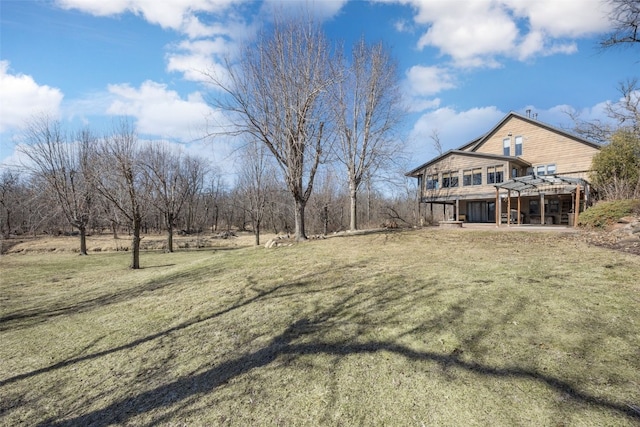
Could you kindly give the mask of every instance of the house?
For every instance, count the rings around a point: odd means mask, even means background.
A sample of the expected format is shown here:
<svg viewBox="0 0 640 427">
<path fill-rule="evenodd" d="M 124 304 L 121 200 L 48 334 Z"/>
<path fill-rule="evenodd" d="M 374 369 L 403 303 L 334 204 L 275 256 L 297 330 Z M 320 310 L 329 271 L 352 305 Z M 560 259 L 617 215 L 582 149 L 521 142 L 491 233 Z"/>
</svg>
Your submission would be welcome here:
<svg viewBox="0 0 640 427">
<path fill-rule="evenodd" d="M 486 134 L 456 149 L 450 150 L 410 171 L 405 175 L 418 178 L 420 215 L 423 222 L 436 222 L 442 220 L 504 224 L 555 224 L 574 225 L 577 221 L 577 214 L 589 205 L 590 189 L 587 179 L 593 156 L 601 150 L 598 144 L 536 120 L 527 112 L 526 116 L 513 112 L 508 114 Z"/>
</svg>

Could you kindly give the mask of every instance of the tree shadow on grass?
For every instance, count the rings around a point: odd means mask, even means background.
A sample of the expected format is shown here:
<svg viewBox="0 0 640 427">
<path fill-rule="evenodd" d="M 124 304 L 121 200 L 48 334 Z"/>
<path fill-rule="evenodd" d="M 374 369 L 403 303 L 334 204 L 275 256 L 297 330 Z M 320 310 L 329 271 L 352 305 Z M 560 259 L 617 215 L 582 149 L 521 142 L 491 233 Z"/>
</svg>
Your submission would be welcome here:
<svg viewBox="0 0 640 427">
<path fill-rule="evenodd" d="M 28 308 L 9 313 L 0 317 L 0 332 L 2 331 L 25 328 L 44 322 L 57 317 L 86 312 L 99 307 L 101 308 L 113 304 L 124 302 L 150 292 L 158 291 L 176 284 L 180 278 L 188 276 L 188 273 L 180 272 L 158 279 L 150 280 L 138 286 L 115 292 L 109 293 L 71 303 L 67 300 L 58 301 L 35 308 Z M 148 268 L 156 268 L 169 267 L 176 264 L 167 264 Z"/>
<path fill-rule="evenodd" d="M 281 357 L 291 360 L 300 356 L 327 355 L 339 359 L 346 356 L 390 352 L 412 361 L 429 362 L 441 365 L 444 371 L 455 367 L 462 370 L 492 378 L 535 381 L 580 402 L 622 415 L 632 420 L 640 420 L 640 414 L 631 407 L 611 399 L 601 398 L 582 391 L 576 383 L 530 368 L 511 367 L 505 368 L 463 358 L 458 348 L 439 351 L 420 351 L 399 343 L 404 335 L 426 331 L 448 331 L 452 325 L 466 326 L 466 316 L 475 304 L 473 292 L 464 293 L 457 287 L 470 291 L 469 286 L 458 283 L 442 283 L 437 277 L 413 279 L 410 274 L 392 276 L 371 285 L 362 285 L 370 276 L 345 279 L 328 285 L 316 286 L 325 281 L 313 273 L 294 282 L 262 289 L 250 277 L 248 288 L 257 294 L 249 298 L 242 297 L 226 308 L 205 316 L 195 318 L 176 326 L 111 349 L 71 359 L 34 371 L 16 376 L 0 382 L 0 386 L 120 351 L 127 350 L 261 301 L 294 298 L 298 295 L 319 293 L 311 310 L 305 314 L 297 312 L 294 318 L 299 319 L 277 328 L 281 331 L 259 348 L 228 359 L 206 370 L 181 377 L 147 391 L 121 398 L 99 409 L 64 420 L 60 417 L 50 418 L 39 425 L 65 426 L 86 425 L 105 426 L 117 423 L 128 424 L 136 416 L 162 409 L 171 411 L 178 417 L 185 415 L 177 409 L 199 395 L 213 392 L 230 381 L 253 370 L 268 366 Z M 460 294 L 453 303 L 448 303 L 445 310 L 431 316 L 408 330 L 403 325 L 403 313 L 426 301 L 436 306 L 443 294 L 451 292 Z M 522 308 L 526 301 L 520 299 L 503 316 L 484 320 L 479 325 L 471 324 L 472 328 L 461 343 L 465 350 L 480 343 L 489 329 L 497 328 L 506 322 L 508 317 Z M 393 335 L 384 339 L 371 338 L 370 332 L 380 326 L 401 325 Z M 96 399 L 89 399 L 83 406 L 95 405 Z M 342 326 L 350 328 L 345 335 L 339 331 Z M 66 414 L 79 414 L 77 410 L 69 410 Z M 352 265 L 341 267 L 348 273 Z M 163 366 L 157 366 L 156 371 L 161 372 Z"/>
<path fill-rule="evenodd" d="M 303 286 L 301 282 L 300 283 L 284 284 L 262 292 L 251 298 L 237 303 L 229 307 L 206 316 L 195 318 L 159 332 L 130 342 L 117 347 L 94 353 L 69 359 L 46 367 L 11 377 L 0 381 L 0 387 L 25 379 L 66 367 L 82 362 L 94 359 L 125 350 L 131 349 L 142 344 L 152 341 L 190 327 L 213 319 L 255 302 L 279 291 L 284 288 Z"/>
<path fill-rule="evenodd" d="M 321 354 L 339 356 L 376 353 L 383 351 L 394 353 L 414 361 L 425 361 L 434 362 L 448 368 L 455 366 L 461 369 L 489 377 L 532 380 L 544 384 L 558 392 L 562 392 L 577 401 L 619 413 L 633 419 L 640 419 L 640 415 L 629 406 L 593 396 L 577 389 L 568 382 L 561 379 L 532 370 L 515 368 L 499 368 L 469 361 L 461 360 L 457 352 L 445 353 L 418 351 L 390 341 L 372 341 L 364 343 L 325 343 L 321 342 L 293 343 L 302 336 L 307 336 L 325 328 L 323 324 L 304 318 L 293 323 L 281 334 L 272 339 L 269 344 L 258 350 L 220 364 L 215 367 L 196 375 L 184 377 L 135 396 L 117 401 L 99 410 L 64 421 L 49 420 L 40 425 L 67 427 L 82 425 L 91 425 L 95 427 L 107 426 L 116 423 L 125 423 L 133 416 L 159 408 L 170 406 L 198 394 L 211 392 L 234 378 L 250 371 L 270 364 L 282 355 L 296 356 Z"/>
<path fill-rule="evenodd" d="M 111 354 L 130 349 L 205 322 L 211 320 L 267 298 L 286 298 L 302 293 L 307 295 L 316 292 L 328 292 L 344 286 L 340 284 L 314 291 L 309 289 L 305 280 L 310 277 L 303 276 L 299 281 L 279 285 L 266 289 L 261 289 L 253 279 L 249 278 L 251 285 L 247 288 L 256 294 L 252 297 L 238 300 L 233 304 L 223 309 L 205 316 L 200 316 L 189 320 L 172 327 L 113 348 L 65 360 L 46 367 L 14 376 L 0 381 L 0 387 L 42 374 L 67 367 L 78 363 L 95 359 Z M 146 286 L 121 294 L 113 294 L 121 299 L 132 298 L 146 291 L 158 289 L 166 285 L 156 282 L 151 282 Z M 87 310 L 90 306 L 96 305 L 96 298 L 85 302 Z M 340 269 L 348 269 L 350 266 L 345 266 Z M 173 280 L 163 279 L 168 281 L 170 285 Z M 109 301 L 113 304 L 118 301 Z M 91 305 L 87 303 L 91 301 Z"/>
</svg>

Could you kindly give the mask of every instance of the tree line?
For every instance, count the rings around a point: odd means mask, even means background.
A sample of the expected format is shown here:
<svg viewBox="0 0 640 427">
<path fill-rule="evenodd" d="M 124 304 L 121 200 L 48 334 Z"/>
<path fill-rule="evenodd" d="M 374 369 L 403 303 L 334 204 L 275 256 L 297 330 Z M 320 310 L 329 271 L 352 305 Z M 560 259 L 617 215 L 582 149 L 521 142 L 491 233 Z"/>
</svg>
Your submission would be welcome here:
<svg viewBox="0 0 640 427">
<path fill-rule="evenodd" d="M 141 142 L 132 123 L 124 119 L 100 137 L 86 129 L 70 134 L 63 130 L 59 122 L 44 115 L 32 119 L 25 128 L 22 148 L 29 174 L 6 170 L 0 178 L 2 234 L 47 232 L 54 233 L 70 228 L 80 235 L 80 254 L 87 254 L 86 233 L 111 229 L 115 236 L 125 228 L 132 238 L 132 268 L 139 268 L 140 241 L 142 232 L 166 230 L 168 251 L 172 251 L 174 230 L 186 233 L 218 230 L 222 227 L 253 230 L 259 245 L 261 229 L 290 234 L 297 240 L 306 240 L 309 231 L 318 234 L 386 222 L 411 222 L 412 192 L 401 192 L 401 197 L 380 193 L 375 184 L 402 159 L 402 146 L 396 132 L 403 116 L 396 63 L 382 43 L 368 43 L 361 39 L 348 52 L 327 40 L 319 24 L 311 18 L 277 20 L 259 36 L 255 43 L 245 45 L 236 61 L 226 60 L 221 73 L 205 72 L 212 89 L 209 104 L 225 114 L 225 123 L 214 126 L 207 136 L 232 138 L 241 144 L 237 180 L 227 184 L 206 160 L 191 156 L 163 142 Z M 366 195 L 362 209 L 358 210 L 358 196 Z"/>
<path fill-rule="evenodd" d="M 81 254 L 88 254 L 86 235 L 111 233 L 114 238 L 131 238 L 132 268 L 140 268 L 139 249 L 142 236 L 148 233 L 166 233 L 166 252 L 174 251 L 173 234 L 218 233 L 231 230 L 252 231 L 255 235 L 255 243 L 260 245 L 260 232 L 294 235 L 295 227 L 293 204 L 285 183 L 262 144 L 248 144 L 240 151 L 239 176 L 231 183 L 226 181 L 220 172 L 206 159 L 188 154 L 165 141 L 145 141 L 140 139 L 131 123 L 125 120 L 118 122 L 110 132 L 99 136 L 86 129 L 73 133 L 66 132 L 58 121 L 44 115 L 31 119 L 25 131 L 27 144 L 20 149 L 29 160 L 27 170 L 7 169 L 0 174 L 0 231 L 3 237 L 26 235 L 78 235 Z M 315 191 L 308 201 L 308 228 L 312 234 L 325 234 L 348 229 L 350 224 L 350 200 L 348 187 L 336 168 L 328 165 L 317 174 Z M 414 224 L 414 200 L 410 189 L 402 197 L 394 196 L 375 187 L 373 182 L 367 181 L 363 195 L 363 208 L 358 213 L 360 222 L 369 227 L 378 227 L 384 224 Z"/>
</svg>

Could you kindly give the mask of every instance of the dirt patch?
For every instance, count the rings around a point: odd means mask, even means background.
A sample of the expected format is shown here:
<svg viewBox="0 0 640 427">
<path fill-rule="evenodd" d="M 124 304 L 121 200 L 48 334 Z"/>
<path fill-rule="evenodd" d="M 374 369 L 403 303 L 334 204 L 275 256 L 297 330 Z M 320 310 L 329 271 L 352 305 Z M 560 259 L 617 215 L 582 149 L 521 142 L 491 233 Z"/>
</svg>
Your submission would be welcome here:
<svg viewBox="0 0 640 427">
<path fill-rule="evenodd" d="M 598 246 L 633 254 L 640 256 L 640 216 L 629 216 L 620 219 L 617 223 L 603 230 L 593 229 L 584 231 L 577 236 L 583 239 L 589 243 Z"/>
</svg>

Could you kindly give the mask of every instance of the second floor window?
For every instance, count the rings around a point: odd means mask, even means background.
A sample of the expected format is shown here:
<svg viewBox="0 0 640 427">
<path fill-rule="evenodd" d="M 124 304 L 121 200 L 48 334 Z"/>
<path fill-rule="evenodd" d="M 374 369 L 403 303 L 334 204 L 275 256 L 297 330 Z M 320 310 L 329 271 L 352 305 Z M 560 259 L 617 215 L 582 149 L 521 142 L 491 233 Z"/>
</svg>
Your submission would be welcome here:
<svg viewBox="0 0 640 427">
<path fill-rule="evenodd" d="M 502 183 L 504 180 L 504 173 L 502 164 L 497 166 L 487 167 L 487 182 L 490 184 Z"/>
<path fill-rule="evenodd" d="M 429 190 L 433 190 L 438 189 L 438 176 L 439 175 L 435 174 L 433 175 L 429 175 L 427 176 L 426 185 L 426 189 Z"/>
<path fill-rule="evenodd" d="M 456 172 L 445 172 L 447 173 L 443 173 L 442 180 L 442 187 L 445 188 L 453 188 L 458 187 L 458 173 Z"/>
<path fill-rule="evenodd" d="M 508 156 L 510 156 L 510 152 L 511 138 L 504 138 L 503 141 L 503 155 Z"/>
<path fill-rule="evenodd" d="M 515 156 L 521 156 L 522 154 L 523 141 L 523 137 L 521 136 L 516 136 L 515 139 Z"/>
</svg>

